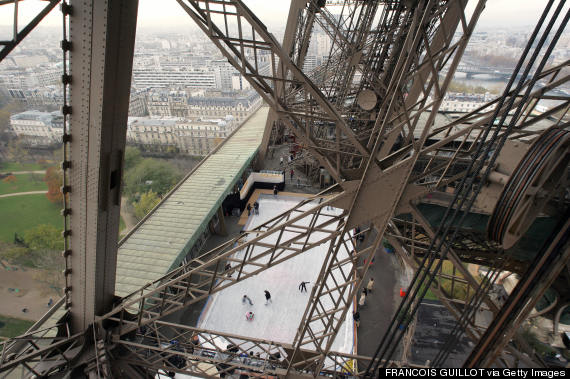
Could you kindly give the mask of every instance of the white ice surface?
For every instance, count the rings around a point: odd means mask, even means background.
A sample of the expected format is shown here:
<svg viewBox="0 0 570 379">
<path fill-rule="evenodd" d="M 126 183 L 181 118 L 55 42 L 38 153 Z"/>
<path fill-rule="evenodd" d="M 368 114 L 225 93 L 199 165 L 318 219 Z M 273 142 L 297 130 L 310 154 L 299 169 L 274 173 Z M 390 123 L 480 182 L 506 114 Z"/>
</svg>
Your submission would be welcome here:
<svg viewBox="0 0 570 379">
<path fill-rule="evenodd" d="M 329 244 L 327 242 L 243 281 L 227 288 L 211 296 L 201 315 L 198 325 L 201 328 L 289 344 L 293 342 L 298 327 L 307 305 L 311 291 L 323 263 Z M 262 195 L 259 199 L 259 215 L 251 215 L 246 226 L 248 230 L 272 218 L 293 207 L 303 199 L 283 196 Z M 332 351 L 352 353 L 354 337 L 353 332 L 352 311 L 349 311 L 333 344 Z M 300 293 L 298 288 L 301 281 L 309 281 L 306 292 Z M 264 289 L 271 293 L 272 302 L 265 306 Z M 253 306 L 241 302 L 244 294 L 248 295 L 253 301 Z M 255 313 L 254 321 L 247 321 L 245 315 L 249 310 Z M 322 212 L 329 215 L 339 214 L 340 210 L 332 208 Z M 343 247 L 339 252 L 338 259 L 342 259 L 349 254 Z M 262 240 L 267 243 L 276 242 L 277 235 Z M 319 239 L 319 232 L 311 235 L 311 240 Z M 243 257 L 243 252 L 237 252 L 235 258 Z M 338 225 L 332 224 L 327 227 L 333 230 Z M 287 233 L 283 233 L 282 240 L 287 238 Z M 307 209 L 316 204 L 305 205 Z M 328 218 L 325 214 L 319 218 Z M 303 224 L 310 224 L 308 219 Z M 325 302 L 330 300 L 326 297 Z"/>
</svg>

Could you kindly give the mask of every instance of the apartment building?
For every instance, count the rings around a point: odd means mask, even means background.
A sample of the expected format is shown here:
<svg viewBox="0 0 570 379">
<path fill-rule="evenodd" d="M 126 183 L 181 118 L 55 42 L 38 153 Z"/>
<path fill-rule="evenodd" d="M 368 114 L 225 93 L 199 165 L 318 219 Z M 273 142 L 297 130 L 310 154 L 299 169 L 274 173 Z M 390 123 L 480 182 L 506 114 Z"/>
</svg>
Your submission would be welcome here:
<svg viewBox="0 0 570 379">
<path fill-rule="evenodd" d="M 31 110 L 12 115 L 10 118 L 11 129 L 13 133 L 22 139 L 22 141 L 30 146 L 39 147 L 47 147 L 59 144 L 62 140 L 63 130 L 63 117 L 59 111 L 51 112 L 42 112 L 35 110 Z"/>
<path fill-rule="evenodd" d="M 203 156 L 209 153 L 239 125 L 232 116 L 228 116 L 223 119 L 197 120 L 192 120 L 176 117 L 152 118 L 148 117 L 140 118 L 129 118 L 127 133 L 127 142 L 131 144 L 137 145 L 144 149 L 166 151 L 170 148 L 179 153 L 195 156 Z"/>
</svg>

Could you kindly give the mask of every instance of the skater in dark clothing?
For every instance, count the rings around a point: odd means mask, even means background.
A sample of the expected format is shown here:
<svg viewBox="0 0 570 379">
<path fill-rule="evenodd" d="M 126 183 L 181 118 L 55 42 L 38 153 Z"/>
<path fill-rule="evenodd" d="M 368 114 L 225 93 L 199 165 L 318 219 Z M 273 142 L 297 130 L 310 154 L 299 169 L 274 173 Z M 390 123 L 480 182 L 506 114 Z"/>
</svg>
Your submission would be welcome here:
<svg viewBox="0 0 570 379">
<path fill-rule="evenodd" d="M 256 200 L 254 203 L 254 211 L 256 212 L 254 212 L 257 216 L 259 213 L 259 204 Z"/>
<path fill-rule="evenodd" d="M 249 302 L 249 305 L 253 305 L 253 303 L 251 299 L 246 295 L 243 295 L 242 302 L 242 303 L 246 303 L 246 301 Z"/>
<path fill-rule="evenodd" d="M 272 302 L 271 297 L 271 295 L 269 291 L 268 290 L 264 290 L 264 294 L 265 294 L 266 301 L 265 305 L 266 305 L 270 302 Z"/>
<path fill-rule="evenodd" d="M 251 204 L 248 203 L 247 206 L 248 216 L 252 215 L 251 214 L 251 208 L 252 210 Z"/>
<path fill-rule="evenodd" d="M 310 283 L 308 282 L 302 281 L 299 286 L 300 293 L 301 292 L 303 292 L 303 289 L 306 293 L 307 291 L 306 284 Z"/>
<path fill-rule="evenodd" d="M 278 192 L 277 186 L 275 185 L 274 184 L 273 191 L 274 196 L 276 196 Z"/>
</svg>

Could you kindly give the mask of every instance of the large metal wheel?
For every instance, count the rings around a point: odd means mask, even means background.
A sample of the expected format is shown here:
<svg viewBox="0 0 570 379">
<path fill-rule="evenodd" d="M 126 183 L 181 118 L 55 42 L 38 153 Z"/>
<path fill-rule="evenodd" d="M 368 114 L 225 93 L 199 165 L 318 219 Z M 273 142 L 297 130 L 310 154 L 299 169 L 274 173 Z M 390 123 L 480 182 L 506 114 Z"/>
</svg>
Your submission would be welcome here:
<svg viewBox="0 0 570 379">
<path fill-rule="evenodd" d="M 532 145 L 520 162 L 507 183 L 491 215 L 487 228 L 488 235 L 491 240 L 502 243 L 503 247 L 507 249 L 513 246 L 529 228 L 539 214 L 550 197 L 556 192 L 567 172 L 567 168 L 570 161 L 570 131 L 558 128 L 552 128 L 545 131 Z"/>
</svg>

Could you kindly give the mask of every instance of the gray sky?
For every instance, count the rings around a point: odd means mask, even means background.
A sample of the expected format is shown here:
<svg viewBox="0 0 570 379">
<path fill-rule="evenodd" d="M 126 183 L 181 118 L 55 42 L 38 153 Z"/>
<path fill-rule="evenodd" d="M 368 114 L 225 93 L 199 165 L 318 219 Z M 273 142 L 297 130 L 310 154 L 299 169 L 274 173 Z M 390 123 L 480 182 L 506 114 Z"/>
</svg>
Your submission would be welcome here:
<svg viewBox="0 0 570 379">
<path fill-rule="evenodd" d="M 485 28 L 510 26 L 514 27 L 530 25 L 535 23 L 546 0 L 488 0 L 485 10 L 480 20 L 479 26 Z M 180 7 L 175 0 L 139 0 L 139 24 L 141 28 L 149 27 L 156 28 L 166 25 L 173 26 L 182 25 L 192 22 Z M 246 4 L 255 11 L 259 18 L 267 25 L 270 31 L 274 27 L 283 27 L 286 21 L 290 0 L 245 0 Z M 32 15 L 44 6 L 39 0 L 26 0 L 21 3 L 20 10 L 22 19 L 21 24 Z M 0 7 L 0 25 L 11 25 L 12 19 L 12 5 L 5 5 Z M 59 11 L 55 10 L 44 21 L 46 25 L 59 25 L 61 16 Z M 470 0 L 470 9 L 474 7 L 475 0 Z"/>
</svg>

